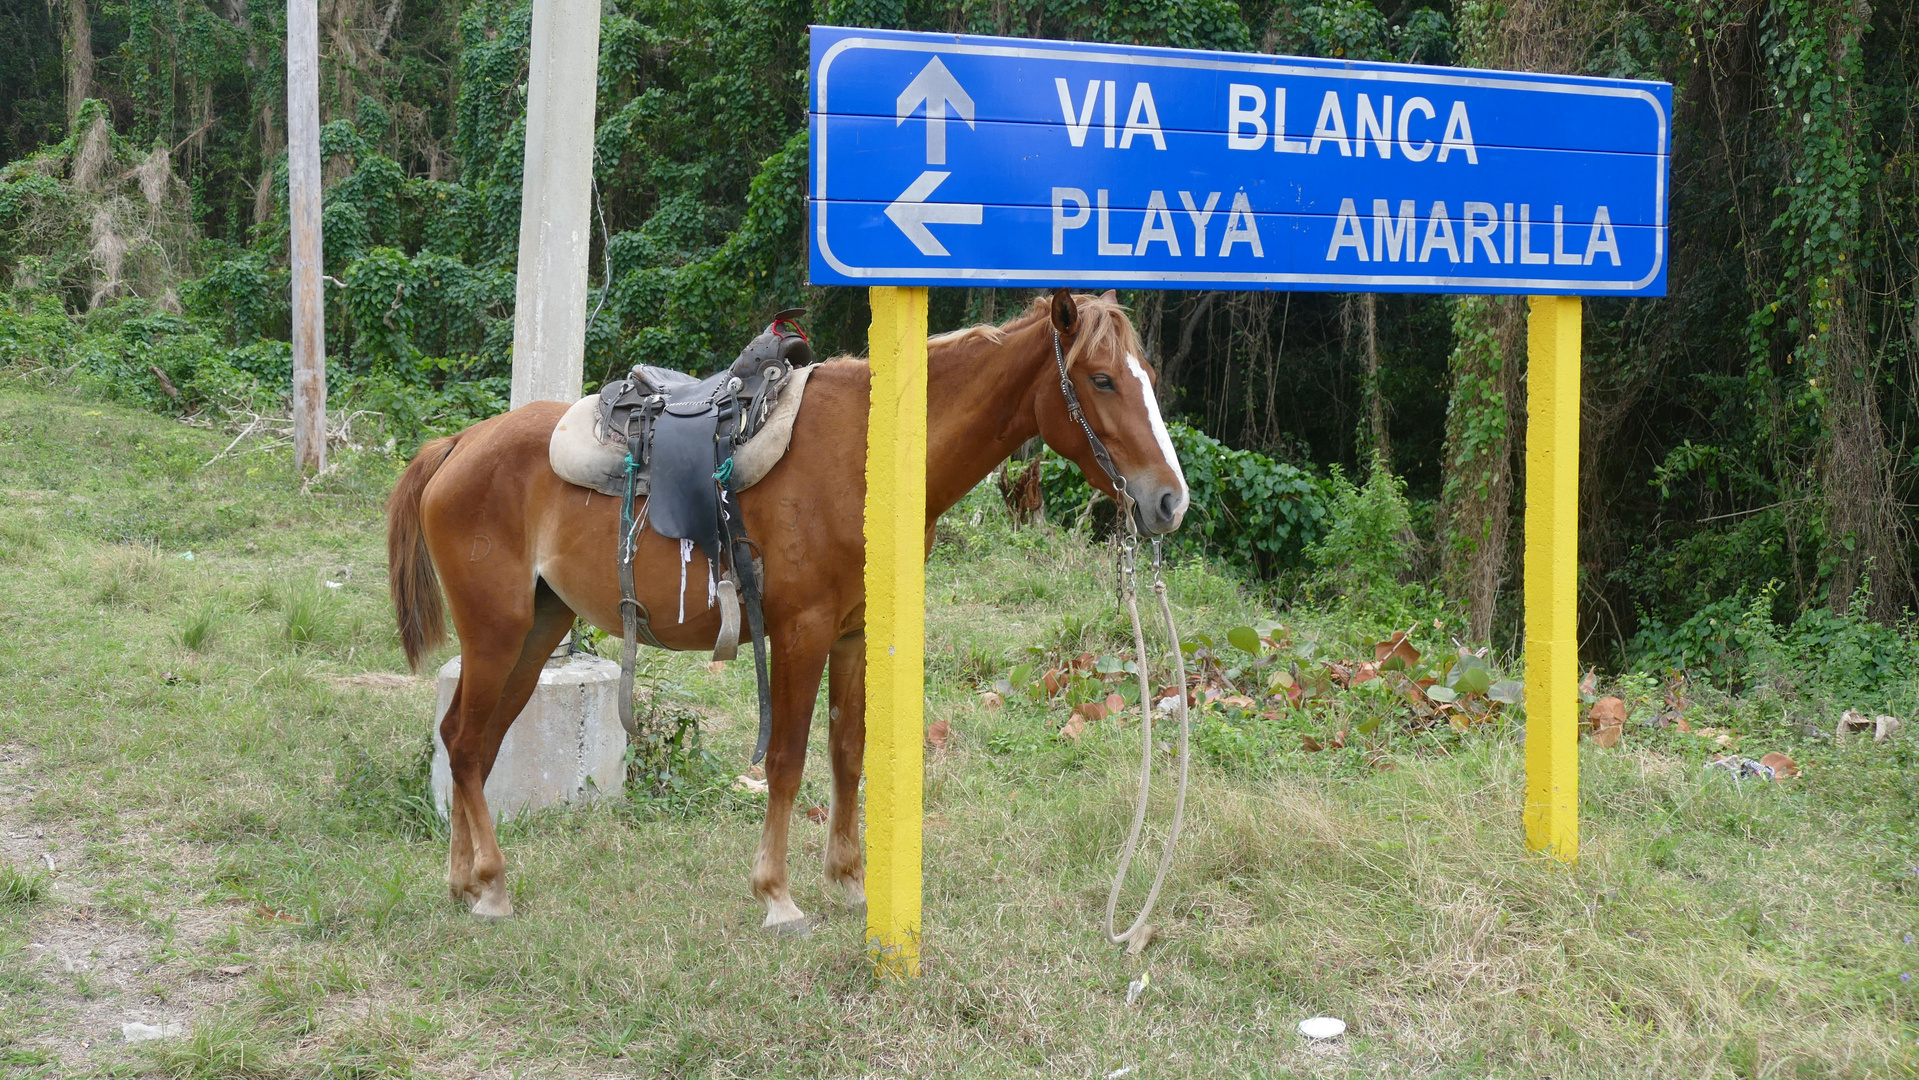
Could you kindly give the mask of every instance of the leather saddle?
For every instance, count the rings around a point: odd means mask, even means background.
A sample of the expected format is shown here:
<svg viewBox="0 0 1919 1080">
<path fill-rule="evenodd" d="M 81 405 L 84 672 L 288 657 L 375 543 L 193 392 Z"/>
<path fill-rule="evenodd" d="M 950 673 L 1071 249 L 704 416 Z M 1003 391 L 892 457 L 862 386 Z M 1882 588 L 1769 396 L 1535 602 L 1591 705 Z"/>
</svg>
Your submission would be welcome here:
<svg viewBox="0 0 1919 1080">
<path fill-rule="evenodd" d="M 804 314 L 803 308 L 779 312 L 764 332 L 753 339 L 729 367 L 705 378 L 651 365 L 636 366 L 627 378 L 607 384 L 600 393 L 599 414 L 603 431 L 627 443 L 630 458 L 649 478 L 647 519 L 654 530 L 666 538 L 692 540 L 717 563 L 720 539 L 720 487 L 729 479 L 732 450 L 752 437 L 766 421 L 793 369 L 812 362 L 811 346 L 794 321 Z"/>
<path fill-rule="evenodd" d="M 714 653 L 716 660 L 732 659 L 736 652 L 743 606 L 754 656 L 761 722 L 753 762 L 763 759 L 771 733 L 771 708 L 758 561 L 735 500 L 733 453 L 765 424 L 795 366 L 812 363 L 812 349 L 797 322 L 804 309 L 782 310 L 727 368 L 704 379 L 654 366 L 636 366 L 626 378 L 602 387 L 598 419 L 603 435 L 623 440 L 627 446 L 618 567 L 622 597 L 623 640 L 619 716 L 629 734 L 638 734 L 632 703 L 632 680 L 638 639 L 663 648 L 651 627 L 651 616 L 634 592 L 633 559 L 638 523 L 634 503 L 642 472 L 650 473 L 642 517 L 659 536 L 698 544 L 715 570 L 726 565 L 725 579 L 716 583 L 722 622 Z"/>
</svg>

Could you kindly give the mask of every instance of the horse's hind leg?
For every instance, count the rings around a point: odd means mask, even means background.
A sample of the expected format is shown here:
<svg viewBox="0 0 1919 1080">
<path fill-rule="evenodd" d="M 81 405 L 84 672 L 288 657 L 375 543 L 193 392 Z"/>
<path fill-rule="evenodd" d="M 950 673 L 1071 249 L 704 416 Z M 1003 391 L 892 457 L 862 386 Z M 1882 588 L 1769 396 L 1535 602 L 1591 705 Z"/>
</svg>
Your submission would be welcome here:
<svg viewBox="0 0 1919 1080">
<path fill-rule="evenodd" d="M 860 633 L 840 638 L 831 648 L 829 664 L 829 755 L 834 779 L 825 858 L 826 879 L 844 888 L 848 905 L 863 912 L 866 902 L 859 824 L 859 790 L 864 748 L 864 669 L 865 641 Z"/>
<path fill-rule="evenodd" d="M 471 901 L 478 899 L 479 889 L 473 873 L 473 850 L 471 834 L 463 800 L 458 798 L 457 784 L 449 796 L 448 808 L 449 830 L 449 859 L 448 886 L 451 899 Z M 461 712 L 462 691 L 465 681 L 463 665 L 461 678 L 457 681 L 448 709 L 441 721 L 441 739 L 448 747 L 458 730 L 458 718 Z"/>
<path fill-rule="evenodd" d="M 472 914 L 483 917 L 509 917 L 514 911 L 505 885 L 504 858 L 499 848 L 494 823 L 484 795 L 484 783 L 493 766 L 506 732 L 536 690 L 543 665 L 573 622 L 573 613 L 542 584 L 537 591 L 532 622 L 513 642 L 511 632 L 497 632 L 479 640 L 462 638 L 462 697 L 457 730 L 444 732 L 454 784 L 455 815 L 464 812 L 471 887 L 463 891 L 473 899 Z M 450 878 L 460 873 L 462 847 L 457 830 L 453 838 Z M 456 715 L 450 713 L 446 724 L 454 724 Z"/>
</svg>

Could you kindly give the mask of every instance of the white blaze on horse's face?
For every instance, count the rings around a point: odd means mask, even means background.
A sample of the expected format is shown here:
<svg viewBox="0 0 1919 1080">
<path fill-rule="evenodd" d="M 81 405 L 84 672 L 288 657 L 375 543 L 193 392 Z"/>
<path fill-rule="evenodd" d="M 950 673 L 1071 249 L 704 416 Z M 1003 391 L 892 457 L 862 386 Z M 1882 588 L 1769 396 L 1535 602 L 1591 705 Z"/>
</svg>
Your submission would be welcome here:
<svg viewBox="0 0 1919 1080">
<path fill-rule="evenodd" d="M 1156 523 L 1164 527 L 1154 531 L 1171 531 L 1177 528 L 1190 501 L 1190 493 L 1178 457 L 1159 409 L 1153 384 L 1140 360 L 1129 352 L 1126 356 L 1128 369 L 1138 381 L 1150 425 L 1164 462 L 1171 472 L 1176 484 L 1176 497 L 1169 502 L 1166 497 L 1169 493 L 1162 493 L 1160 504 L 1151 508 L 1160 520 Z"/>
</svg>

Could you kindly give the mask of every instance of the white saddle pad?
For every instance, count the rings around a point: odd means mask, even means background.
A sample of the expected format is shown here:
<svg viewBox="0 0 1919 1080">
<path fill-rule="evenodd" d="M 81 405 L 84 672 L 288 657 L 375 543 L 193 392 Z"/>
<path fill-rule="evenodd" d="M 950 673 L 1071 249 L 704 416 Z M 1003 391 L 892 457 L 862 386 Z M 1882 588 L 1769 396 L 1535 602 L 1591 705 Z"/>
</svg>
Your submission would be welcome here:
<svg viewBox="0 0 1919 1080">
<path fill-rule="evenodd" d="M 558 423 L 549 442 L 550 467 L 564 480 L 615 497 L 624 496 L 626 443 L 618 438 L 608 439 L 600 426 L 598 394 L 582 398 L 569 408 Z M 794 369 L 770 415 L 755 436 L 735 450 L 732 489 L 743 490 L 756 484 L 780 461 L 790 444 L 792 427 L 800 408 L 807 381 L 817 365 Z M 644 470 L 636 480 L 635 495 L 645 495 L 649 480 Z"/>
</svg>

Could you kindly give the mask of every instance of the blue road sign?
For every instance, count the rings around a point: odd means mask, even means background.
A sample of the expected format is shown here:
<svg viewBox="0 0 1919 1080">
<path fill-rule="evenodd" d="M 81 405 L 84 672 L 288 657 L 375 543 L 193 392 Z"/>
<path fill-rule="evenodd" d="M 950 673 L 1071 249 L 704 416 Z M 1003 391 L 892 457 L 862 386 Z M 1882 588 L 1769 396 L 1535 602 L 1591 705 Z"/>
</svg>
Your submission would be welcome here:
<svg viewBox="0 0 1919 1080">
<path fill-rule="evenodd" d="M 819 26 L 811 31 L 811 280 L 817 284 L 980 284 L 1658 296 L 1665 293 L 1671 87 L 1652 82 Z"/>
</svg>

